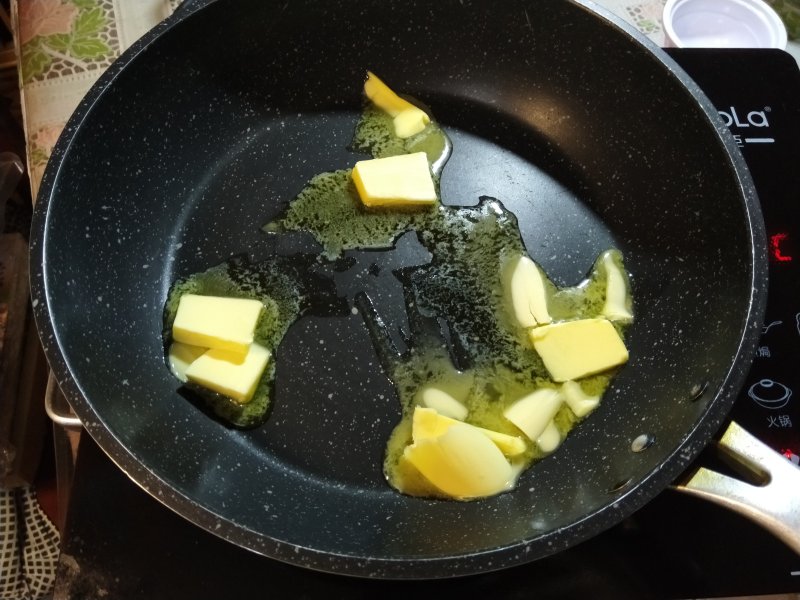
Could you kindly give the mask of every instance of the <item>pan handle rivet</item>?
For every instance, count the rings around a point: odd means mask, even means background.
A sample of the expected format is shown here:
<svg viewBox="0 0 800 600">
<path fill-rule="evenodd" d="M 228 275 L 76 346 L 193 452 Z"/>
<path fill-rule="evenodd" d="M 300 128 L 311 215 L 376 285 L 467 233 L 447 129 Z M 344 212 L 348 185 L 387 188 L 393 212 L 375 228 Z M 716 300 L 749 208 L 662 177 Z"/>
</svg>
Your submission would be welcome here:
<svg viewBox="0 0 800 600">
<path fill-rule="evenodd" d="M 690 399 L 693 401 L 697 401 L 704 395 L 710 384 L 706 381 L 701 383 L 696 384 L 691 388 L 690 392 Z"/>
<path fill-rule="evenodd" d="M 641 452 L 652 446 L 655 441 L 654 437 L 648 434 L 642 434 L 637 437 L 632 441 L 631 446 L 631 450 L 634 452 Z"/>
</svg>

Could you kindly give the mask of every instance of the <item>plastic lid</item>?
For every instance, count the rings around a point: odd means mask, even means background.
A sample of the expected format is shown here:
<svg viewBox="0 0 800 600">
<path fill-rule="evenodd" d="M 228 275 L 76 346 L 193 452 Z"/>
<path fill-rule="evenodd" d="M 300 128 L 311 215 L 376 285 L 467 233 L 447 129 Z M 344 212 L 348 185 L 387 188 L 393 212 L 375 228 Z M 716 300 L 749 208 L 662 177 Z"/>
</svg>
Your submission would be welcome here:
<svg viewBox="0 0 800 600">
<path fill-rule="evenodd" d="M 782 20 L 772 8 L 761 0 L 668 0 L 664 6 L 663 19 L 667 46 L 682 48 L 700 47 L 721 48 L 774 48 L 785 49 L 787 42 L 787 32 Z"/>
</svg>

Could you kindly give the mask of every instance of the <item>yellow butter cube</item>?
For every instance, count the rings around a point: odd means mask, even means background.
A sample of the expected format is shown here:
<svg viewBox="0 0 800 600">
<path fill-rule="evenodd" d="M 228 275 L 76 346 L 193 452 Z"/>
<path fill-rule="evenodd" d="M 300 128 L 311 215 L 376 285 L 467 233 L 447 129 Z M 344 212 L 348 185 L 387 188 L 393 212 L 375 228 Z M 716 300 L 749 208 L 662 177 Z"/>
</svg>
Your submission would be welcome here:
<svg viewBox="0 0 800 600">
<path fill-rule="evenodd" d="M 170 346 L 168 356 L 170 369 L 175 376 L 182 382 L 188 381 L 185 374 L 187 367 L 208 350 L 208 348 L 190 345 L 177 342 L 173 342 Z"/>
<path fill-rule="evenodd" d="M 173 325 L 173 339 L 178 342 L 196 346 L 245 353 L 253 341 L 255 328 L 264 306 L 260 301 L 251 299 L 219 297 L 185 294 L 181 298 Z"/>
<path fill-rule="evenodd" d="M 620 336 L 610 321 L 602 318 L 593 318 L 558 323 L 537 327 L 530 330 L 529 335 L 534 347 L 554 381 L 563 382 L 584 377 L 605 371 L 626 362 L 628 358 L 628 352 Z"/>
<path fill-rule="evenodd" d="M 457 421 L 438 437 L 422 439 L 405 448 L 404 457 L 431 483 L 450 497 L 466 499 L 492 495 L 510 489 L 515 482 L 515 473 L 510 464 L 495 444 L 475 427 Z"/>
<path fill-rule="evenodd" d="M 430 205 L 438 201 L 426 154 L 422 152 L 377 159 L 358 161 L 352 171 L 352 177 L 362 203 L 367 206 L 411 206 Z"/>
<path fill-rule="evenodd" d="M 251 400 L 271 355 L 270 351 L 258 344 L 252 343 L 245 354 L 216 349 L 210 349 L 190 364 L 185 373 L 188 380 L 229 397 L 241 403 L 245 403 Z"/>
</svg>

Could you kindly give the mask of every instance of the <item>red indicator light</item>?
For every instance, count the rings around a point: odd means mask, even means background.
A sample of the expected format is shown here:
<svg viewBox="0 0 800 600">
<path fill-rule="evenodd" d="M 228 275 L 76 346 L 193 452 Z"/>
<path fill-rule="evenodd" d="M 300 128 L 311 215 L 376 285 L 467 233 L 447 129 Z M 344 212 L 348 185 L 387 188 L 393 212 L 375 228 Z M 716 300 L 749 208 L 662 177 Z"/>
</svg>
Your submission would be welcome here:
<svg viewBox="0 0 800 600">
<path fill-rule="evenodd" d="M 770 236 L 770 253 L 775 260 L 779 262 L 788 262 L 794 259 L 791 255 L 784 254 L 781 248 L 781 243 L 788 238 L 788 234 L 784 233 L 778 233 Z"/>
<path fill-rule="evenodd" d="M 796 465 L 800 466 L 800 457 L 790 449 L 781 449 L 780 453 L 791 462 Z"/>
</svg>

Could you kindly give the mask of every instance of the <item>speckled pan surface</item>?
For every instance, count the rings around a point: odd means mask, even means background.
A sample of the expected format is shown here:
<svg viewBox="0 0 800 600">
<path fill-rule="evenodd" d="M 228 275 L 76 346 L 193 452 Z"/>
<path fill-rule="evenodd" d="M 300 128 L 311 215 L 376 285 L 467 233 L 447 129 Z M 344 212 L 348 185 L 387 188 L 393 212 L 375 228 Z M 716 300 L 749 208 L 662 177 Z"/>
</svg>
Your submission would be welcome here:
<svg viewBox="0 0 800 600">
<path fill-rule="evenodd" d="M 316 569 L 352 575 L 403 578 L 445 577 L 498 569 L 560 551 L 616 523 L 656 495 L 687 466 L 723 422 L 752 357 L 765 301 L 766 260 L 763 226 L 753 187 L 736 150 L 707 100 L 670 60 L 620 25 L 577 3 L 473 0 L 282 2 L 220 0 L 156 28 L 109 70 L 71 119 L 49 166 L 35 210 L 31 265 L 35 314 L 54 372 L 89 433 L 133 479 L 172 509 L 209 531 L 267 556 Z M 553 455 L 525 473 L 516 491 L 473 503 L 439 502 L 401 496 L 390 489 L 380 474 L 384 443 L 400 412 L 391 383 L 379 369 L 361 317 L 350 313 L 302 318 L 280 347 L 275 405 L 266 425 L 249 431 L 228 430 L 181 396 L 163 361 L 161 310 L 172 281 L 243 252 L 257 259 L 309 248 L 302 236 L 268 238 L 260 230 L 316 173 L 351 165 L 355 156 L 346 149 L 360 109 L 359 85 L 367 68 L 427 104 L 453 138 L 454 153 L 442 177 L 442 196 L 453 204 L 474 204 L 482 194 L 500 198 L 517 216 L 529 252 L 561 285 L 578 282 L 600 251 L 618 246 L 633 277 L 636 317 L 628 338 L 631 358 L 600 407 Z M 653 435 L 655 443 L 642 453 L 631 452 L 631 441 L 641 434 Z M 383 259 L 357 253 L 356 270 Z M 692 402 L 691 389 L 708 382 L 706 394 Z"/>
</svg>

